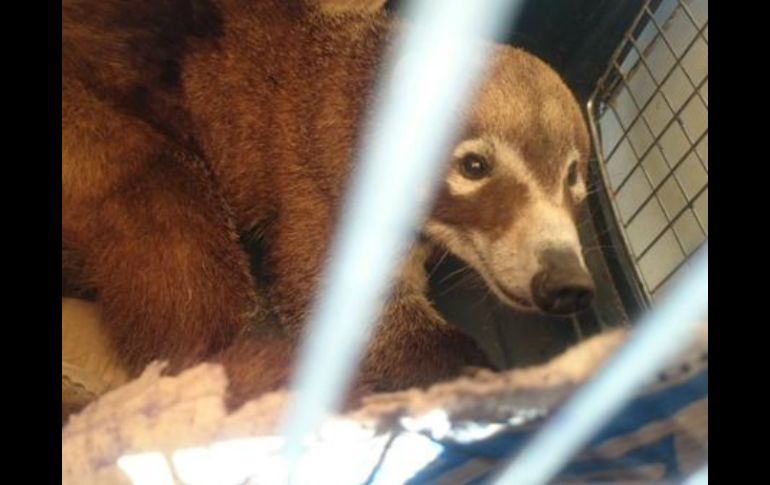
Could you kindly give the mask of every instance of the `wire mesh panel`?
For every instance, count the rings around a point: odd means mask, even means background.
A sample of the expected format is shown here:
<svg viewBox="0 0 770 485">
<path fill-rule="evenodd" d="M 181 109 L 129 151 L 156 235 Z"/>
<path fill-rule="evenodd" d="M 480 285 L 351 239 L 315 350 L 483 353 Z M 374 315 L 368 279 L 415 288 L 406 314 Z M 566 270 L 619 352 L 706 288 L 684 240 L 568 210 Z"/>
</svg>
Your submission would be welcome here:
<svg viewBox="0 0 770 485">
<path fill-rule="evenodd" d="M 591 98 L 589 109 L 598 157 L 598 172 L 607 191 L 610 204 L 635 274 L 646 298 L 654 301 L 663 291 L 673 275 L 688 264 L 689 258 L 708 240 L 708 0 L 664 0 L 646 2 L 633 25 L 624 38 Z"/>
</svg>

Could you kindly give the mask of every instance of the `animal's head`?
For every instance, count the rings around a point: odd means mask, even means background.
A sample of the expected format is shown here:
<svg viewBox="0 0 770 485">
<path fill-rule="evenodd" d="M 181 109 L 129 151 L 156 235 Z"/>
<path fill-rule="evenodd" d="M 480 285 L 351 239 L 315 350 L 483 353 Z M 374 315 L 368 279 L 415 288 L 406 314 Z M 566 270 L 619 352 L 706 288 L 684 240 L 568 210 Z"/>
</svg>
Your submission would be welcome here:
<svg viewBox="0 0 770 485">
<path fill-rule="evenodd" d="M 452 153 L 450 166 L 435 206 L 425 227 L 425 234 L 477 270 L 494 293 L 504 302 L 516 308 L 554 314 L 569 314 L 588 307 L 595 287 L 583 259 L 577 228 L 577 211 L 586 196 L 586 169 L 590 146 L 587 128 L 576 100 L 557 74 L 543 62 L 523 51 L 505 47 L 496 50 L 491 71 L 470 110 L 468 124 Z"/>
</svg>

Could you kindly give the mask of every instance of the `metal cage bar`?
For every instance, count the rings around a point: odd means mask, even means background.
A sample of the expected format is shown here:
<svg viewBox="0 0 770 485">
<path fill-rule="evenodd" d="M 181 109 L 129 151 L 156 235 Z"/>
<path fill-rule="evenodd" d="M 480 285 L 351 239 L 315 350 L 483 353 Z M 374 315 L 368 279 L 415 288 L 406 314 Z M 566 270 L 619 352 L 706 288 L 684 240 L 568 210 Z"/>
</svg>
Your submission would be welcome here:
<svg viewBox="0 0 770 485">
<path fill-rule="evenodd" d="M 708 176 L 707 150 L 708 132 L 708 100 L 703 91 L 708 85 L 707 60 L 700 56 L 702 50 L 708 48 L 707 30 L 708 24 L 707 12 L 699 17 L 691 0 L 665 0 L 654 3 L 648 0 L 618 47 L 588 104 L 590 122 L 597 153 L 597 171 L 607 189 L 610 212 L 616 223 L 612 225 L 625 247 L 622 253 L 629 256 L 625 260 L 649 304 L 664 289 L 674 273 L 685 267 L 692 256 L 708 240 L 707 204 Z M 694 5 L 702 11 L 708 7 L 702 5 Z"/>
</svg>

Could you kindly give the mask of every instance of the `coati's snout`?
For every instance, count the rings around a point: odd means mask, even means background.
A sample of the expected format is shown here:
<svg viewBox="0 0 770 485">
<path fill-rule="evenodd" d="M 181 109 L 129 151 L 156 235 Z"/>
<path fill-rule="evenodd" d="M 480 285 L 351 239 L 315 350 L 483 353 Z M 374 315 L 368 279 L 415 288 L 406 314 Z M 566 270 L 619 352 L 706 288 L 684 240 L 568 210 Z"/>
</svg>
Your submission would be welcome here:
<svg viewBox="0 0 770 485">
<path fill-rule="evenodd" d="M 466 128 L 451 154 L 443 186 L 425 229 L 426 235 L 474 268 L 501 301 L 519 309 L 562 315 L 580 311 L 590 304 L 594 290 L 593 282 L 584 262 L 577 227 L 577 215 L 586 195 L 586 179 L 589 139 L 587 127 L 578 104 L 567 87 L 553 70 L 540 60 L 520 50 L 500 48 L 495 54 L 490 73 L 470 111 Z"/>
<path fill-rule="evenodd" d="M 541 253 L 540 260 L 542 270 L 536 274 L 531 283 L 531 292 L 534 301 L 538 308 L 548 313 L 559 314 L 570 314 L 587 308 L 591 303 L 594 292 L 594 284 L 591 276 L 584 266 L 578 254 L 570 250 L 548 250 Z"/>
</svg>

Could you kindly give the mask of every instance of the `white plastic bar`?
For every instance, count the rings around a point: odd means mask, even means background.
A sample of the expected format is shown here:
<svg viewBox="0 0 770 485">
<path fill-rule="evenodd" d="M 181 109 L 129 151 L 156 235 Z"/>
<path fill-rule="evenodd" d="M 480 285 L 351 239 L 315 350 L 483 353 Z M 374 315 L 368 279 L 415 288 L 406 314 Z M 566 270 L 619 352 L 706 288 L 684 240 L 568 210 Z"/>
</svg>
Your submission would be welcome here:
<svg viewBox="0 0 770 485">
<path fill-rule="evenodd" d="M 643 316 L 628 342 L 596 377 L 585 385 L 549 420 L 524 449 L 493 482 L 497 484 L 536 485 L 547 483 L 601 428 L 619 412 L 624 405 L 666 365 L 689 345 L 708 316 L 708 245 L 693 257 L 690 271 L 683 271 L 678 280 L 658 306 Z"/>
<path fill-rule="evenodd" d="M 383 77 L 370 126 L 378 127 L 365 136 L 359 161 L 342 215 L 320 297 L 313 308 L 293 383 L 296 393 L 285 418 L 284 435 L 287 440 L 286 455 L 290 467 L 302 453 L 302 443 L 319 425 L 328 414 L 338 409 L 390 288 L 396 264 L 401 260 L 426 212 L 442 170 L 443 157 L 462 120 L 457 119 L 485 65 L 487 51 L 478 40 L 495 38 L 509 23 L 522 2 L 515 0 L 424 0 L 411 2 L 407 16 L 410 22 Z"/>
<path fill-rule="evenodd" d="M 706 465 L 699 470 L 688 477 L 681 485 L 708 485 L 708 465 Z"/>
<path fill-rule="evenodd" d="M 174 485 L 174 479 L 168 462 L 165 456 L 160 452 L 149 452 L 138 454 L 121 456 L 117 463 L 118 467 L 125 473 L 134 485 Z"/>
</svg>

